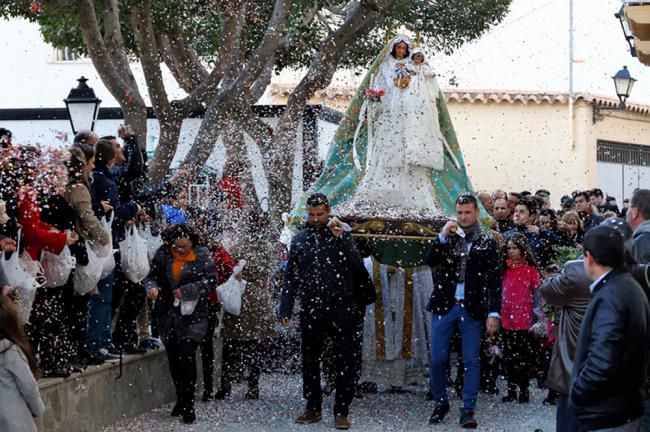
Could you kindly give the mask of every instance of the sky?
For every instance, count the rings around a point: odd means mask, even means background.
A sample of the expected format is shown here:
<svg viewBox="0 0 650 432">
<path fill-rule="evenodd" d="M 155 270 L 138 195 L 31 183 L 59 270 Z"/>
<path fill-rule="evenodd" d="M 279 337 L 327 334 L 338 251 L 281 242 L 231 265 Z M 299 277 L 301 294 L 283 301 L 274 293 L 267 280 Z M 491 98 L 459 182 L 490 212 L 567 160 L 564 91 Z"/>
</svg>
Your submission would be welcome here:
<svg viewBox="0 0 650 432">
<path fill-rule="evenodd" d="M 465 45 L 449 56 L 433 55 L 430 62 L 438 74 L 442 88 L 449 88 L 449 79 L 454 78 L 460 89 L 545 91 L 568 92 L 569 82 L 569 0 L 514 0 L 509 13 L 503 22 L 475 41 Z M 12 59 L 0 68 L 0 87 L 4 95 L 0 100 L 0 108 L 27 107 L 63 107 L 62 100 L 80 75 L 85 74 L 106 108 L 118 105 L 105 88 L 88 60 L 69 64 L 51 62 L 51 49 L 40 38 L 37 26 L 24 21 L 0 22 L 0 51 L 5 59 Z M 575 0 L 574 19 L 575 39 L 574 86 L 575 92 L 586 92 L 616 98 L 611 78 L 623 65 L 627 65 L 632 75 L 638 80 L 630 98 L 631 102 L 650 104 L 650 69 L 631 56 L 618 21 L 613 15 L 621 6 L 620 0 Z M 359 79 L 346 70 L 336 74 L 333 84 L 340 86 L 355 86 Z M 180 97 L 183 93 L 163 68 L 170 96 Z M 295 73 L 286 73 L 274 78 L 275 83 L 295 83 L 300 76 Z M 149 101 L 140 67 L 135 66 L 135 75 L 140 83 L 143 96 Z M 270 102 L 268 96 L 259 102 Z"/>
</svg>

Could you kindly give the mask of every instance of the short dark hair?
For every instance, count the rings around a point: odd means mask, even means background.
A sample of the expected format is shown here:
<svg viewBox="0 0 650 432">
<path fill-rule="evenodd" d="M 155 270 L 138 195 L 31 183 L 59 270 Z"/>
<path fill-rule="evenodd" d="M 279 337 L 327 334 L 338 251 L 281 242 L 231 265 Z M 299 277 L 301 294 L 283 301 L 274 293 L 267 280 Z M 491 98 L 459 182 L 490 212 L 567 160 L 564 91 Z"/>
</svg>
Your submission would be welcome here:
<svg viewBox="0 0 650 432">
<path fill-rule="evenodd" d="M 101 139 L 104 140 L 110 141 L 115 140 L 116 140 L 116 137 L 112 135 L 105 135 L 107 136 L 102 136 Z"/>
<path fill-rule="evenodd" d="M 583 248 L 586 254 L 588 252 L 599 265 L 609 267 L 619 267 L 624 265 L 625 261 L 624 239 L 620 232 L 610 226 L 604 225 L 599 225 L 589 230 L 585 236 L 583 244 Z"/>
<path fill-rule="evenodd" d="M 460 205 L 473 204 L 475 208 L 478 208 L 478 202 L 477 198 L 473 195 L 468 193 L 464 193 L 460 195 L 456 198 L 455 204 L 456 206 Z"/>
<path fill-rule="evenodd" d="M 115 151 L 111 142 L 106 140 L 99 140 L 95 145 L 95 154 L 96 164 L 100 166 L 105 165 L 111 160 L 115 158 Z"/>
<path fill-rule="evenodd" d="M 321 193 L 315 193 L 308 197 L 307 202 L 307 206 L 310 207 L 317 207 L 324 206 L 328 209 L 330 207 L 329 202 L 327 196 Z"/>
<path fill-rule="evenodd" d="M 523 198 L 522 194 L 515 192 L 510 192 L 509 195 L 511 195 L 515 197 L 519 200 L 521 200 Z"/>
<path fill-rule="evenodd" d="M 202 244 L 202 238 L 199 231 L 195 228 L 185 223 L 178 223 L 170 226 L 161 232 L 161 236 L 165 244 L 171 247 L 176 240 L 180 238 L 189 238 L 191 241 L 194 248 Z"/>
<path fill-rule="evenodd" d="M 92 131 L 88 130 L 81 130 L 75 135 L 74 139 L 73 144 L 88 143 L 89 138 L 91 137 Z"/>
<path fill-rule="evenodd" d="M 598 188 L 595 188 L 590 191 L 590 196 L 600 197 L 604 197 L 604 194 L 602 190 Z"/>
<path fill-rule="evenodd" d="M 529 191 L 525 190 L 520 193 L 522 196 L 523 197 L 531 196 L 533 194 Z"/>
<path fill-rule="evenodd" d="M 530 214 L 537 214 L 538 212 L 538 204 L 536 199 L 532 197 L 524 197 L 516 204 L 525 206 L 528 210 Z"/>
<path fill-rule="evenodd" d="M 591 191 L 576 191 L 573 196 L 575 201 L 580 196 L 584 197 L 585 201 L 589 202 L 590 201 L 590 197 Z"/>
<path fill-rule="evenodd" d="M 543 195 L 542 194 L 550 197 L 551 193 L 548 190 L 544 189 L 538 189 L 535 193 L 536 196 L 541 195 Z"/>
<path fill-rule="evenodd" d="M 0 128 L 0 137 L 4 137 L 11 138 L 12 136 L 12 132 L 9 130 L 5 128 Z"/>
<path fill-rule="evenodd" d="M 637 189 L 633 194 L 630 200 L 630 207 L 637 208 L 644 219 L 650 219 L 650 190 L 646 189 Z"/>
<path fill-rule="evenodd" d="M 610 196 L 609 196 L 606 198 L 606 202 L 614 202 L 616 201 L 616 197 Z"/>
</svg>

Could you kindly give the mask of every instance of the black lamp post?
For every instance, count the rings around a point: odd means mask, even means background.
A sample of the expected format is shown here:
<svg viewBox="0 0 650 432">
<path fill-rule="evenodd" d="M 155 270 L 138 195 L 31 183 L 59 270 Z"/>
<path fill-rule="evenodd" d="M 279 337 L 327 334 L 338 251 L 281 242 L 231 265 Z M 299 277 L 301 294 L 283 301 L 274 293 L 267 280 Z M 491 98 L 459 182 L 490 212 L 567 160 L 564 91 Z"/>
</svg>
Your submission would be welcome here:
<svg viewBox="0 0 650 432">
<path fill-rule="evenodd" d="M 632 32 L 630 25 L 624 10 L 624 4 L 619 11 L 615 16 L 619 21 L 624 34 L 624 36 L 630 48 L 630 52 L 633 57 L 637 57 L 637 53 L 633 43 L 635 37 Z"/>
<path fill-rule="evenodd" d="M 101 100 L 97 98 L 93 89 L 86 84 L 88 80 L 83 76 L 77 80 L 79 84 L 76 88 L 72 88 L 68 96 L 64 100 L 74 135 L 82 130 L 94 130 L 95 124 L 98 114 Z"/>
<path fill-rule="evenodd" d="M 619 70 L 612 78 L 615 86 L 617 96 L 620 102 L 618 106 L 614 107 L 593 107 L 593 115 L 592 120 L 595 124 L 598 120 L 602 120 L 604 116 L 601 112 L 604 111 L 625 110 L 626 106 L 626 102 L 632 90 L 634 85 L 637 80 L 631 76 L 627 66 L 623 66 L 623 69 Z"/>
</svg>

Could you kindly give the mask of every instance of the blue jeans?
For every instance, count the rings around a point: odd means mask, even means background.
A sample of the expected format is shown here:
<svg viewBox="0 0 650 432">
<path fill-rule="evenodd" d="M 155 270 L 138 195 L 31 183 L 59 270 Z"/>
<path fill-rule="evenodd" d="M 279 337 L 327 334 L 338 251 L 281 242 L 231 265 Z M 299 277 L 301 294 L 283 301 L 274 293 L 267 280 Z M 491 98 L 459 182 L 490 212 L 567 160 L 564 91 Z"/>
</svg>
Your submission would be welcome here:
<svg viewBox="0 0 650 432">
<path fill-rule="evenodd" d="M 114 270 L 111 274 L 98 282 L 98 294 L 92 294 L 88 304 L 87 327 L 85 345 L 86 350 L 92 353 L 96 353 L 102 348 L 107 348 L 111 343 L 112 311 L 112 292 L 115 272 Z"/>
<path fill-rule="evenodd" d="M 462 356 L 464 368 L 464 383 L 462 391 L 463 406 L 461 413 L 469 412 L 475 409 L 480 380 L 480 361 L 479 356 L 481 332 L 483 325 L 481 321 L 472 319 L 465 308 L 459 305 L 454 305 L 450 311 L 444 315 L 433 314 L 431 328 L 431 353 L 430 382 L 433 399 L 437 404 L 448 404 L 446 368 L 448 360 L 450 340 L 457 325 L 460 331 L 462 346 Z"/>
<path fill-rule="evenodd" d="M 568 402 L 569 396 L 560 394 L 558 400 L 557 404 L 556 421 L 556 432 L 571 432 L 577 430 L 577 424 L 573 415 L 571 411 L 568 406 Z"/>
</svg>

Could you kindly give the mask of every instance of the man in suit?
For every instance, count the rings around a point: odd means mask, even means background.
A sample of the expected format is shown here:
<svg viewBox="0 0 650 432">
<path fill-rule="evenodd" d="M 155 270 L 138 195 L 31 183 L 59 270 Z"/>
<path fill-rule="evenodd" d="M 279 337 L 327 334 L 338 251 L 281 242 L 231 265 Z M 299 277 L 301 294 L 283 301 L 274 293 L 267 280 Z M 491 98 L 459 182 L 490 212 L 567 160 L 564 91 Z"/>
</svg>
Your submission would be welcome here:
<svg viewBox="0 0 650 432">
<path fill-rule="evenodd" d="M 649 344 L 650 328 L 650 308 L 645 293 L 625 267 L 624 237 L 616 230 L 608 226 L 596 226 L 586 234 L 584 242 L 584 266 L 586 275 L 594 282 L 590 285 L 591 299 L 583 321 L 575 356 L 569 400 L 569 407 L 576 420 L 578 432 L 599 430 L 618 431 L 640 431 L 643 409 L 643 395 L 642 388 L 646 375 L 646 362 Z"/>
<path fill-rule="evenodd" d="M 457 220 L 449 220 L 427 251 L 426 264 L 437 268 L 434 274 L 434 289 L 427 308 L 432 313 L 430 382 L 432 396 L 436 404 L 429 424 L 441 424 L 449 410 L 446 371 L 450 340 L 457 326 L 461 334 L 464 369 L 464 383 L 462 392 L 463 406 L 460 417 L 460 423 L 463 428 L 477 428 L 477 422 L 474 415 L 480 379 L 479 349 L 484 322 L 489 336 L 498 331 L 501 305 L 501 275 L 497 242 L 485 233 L 479 221 L 480 212 L 477 200 L 472 194 L 462 194 L 456 200 Z"/>
</svg>

